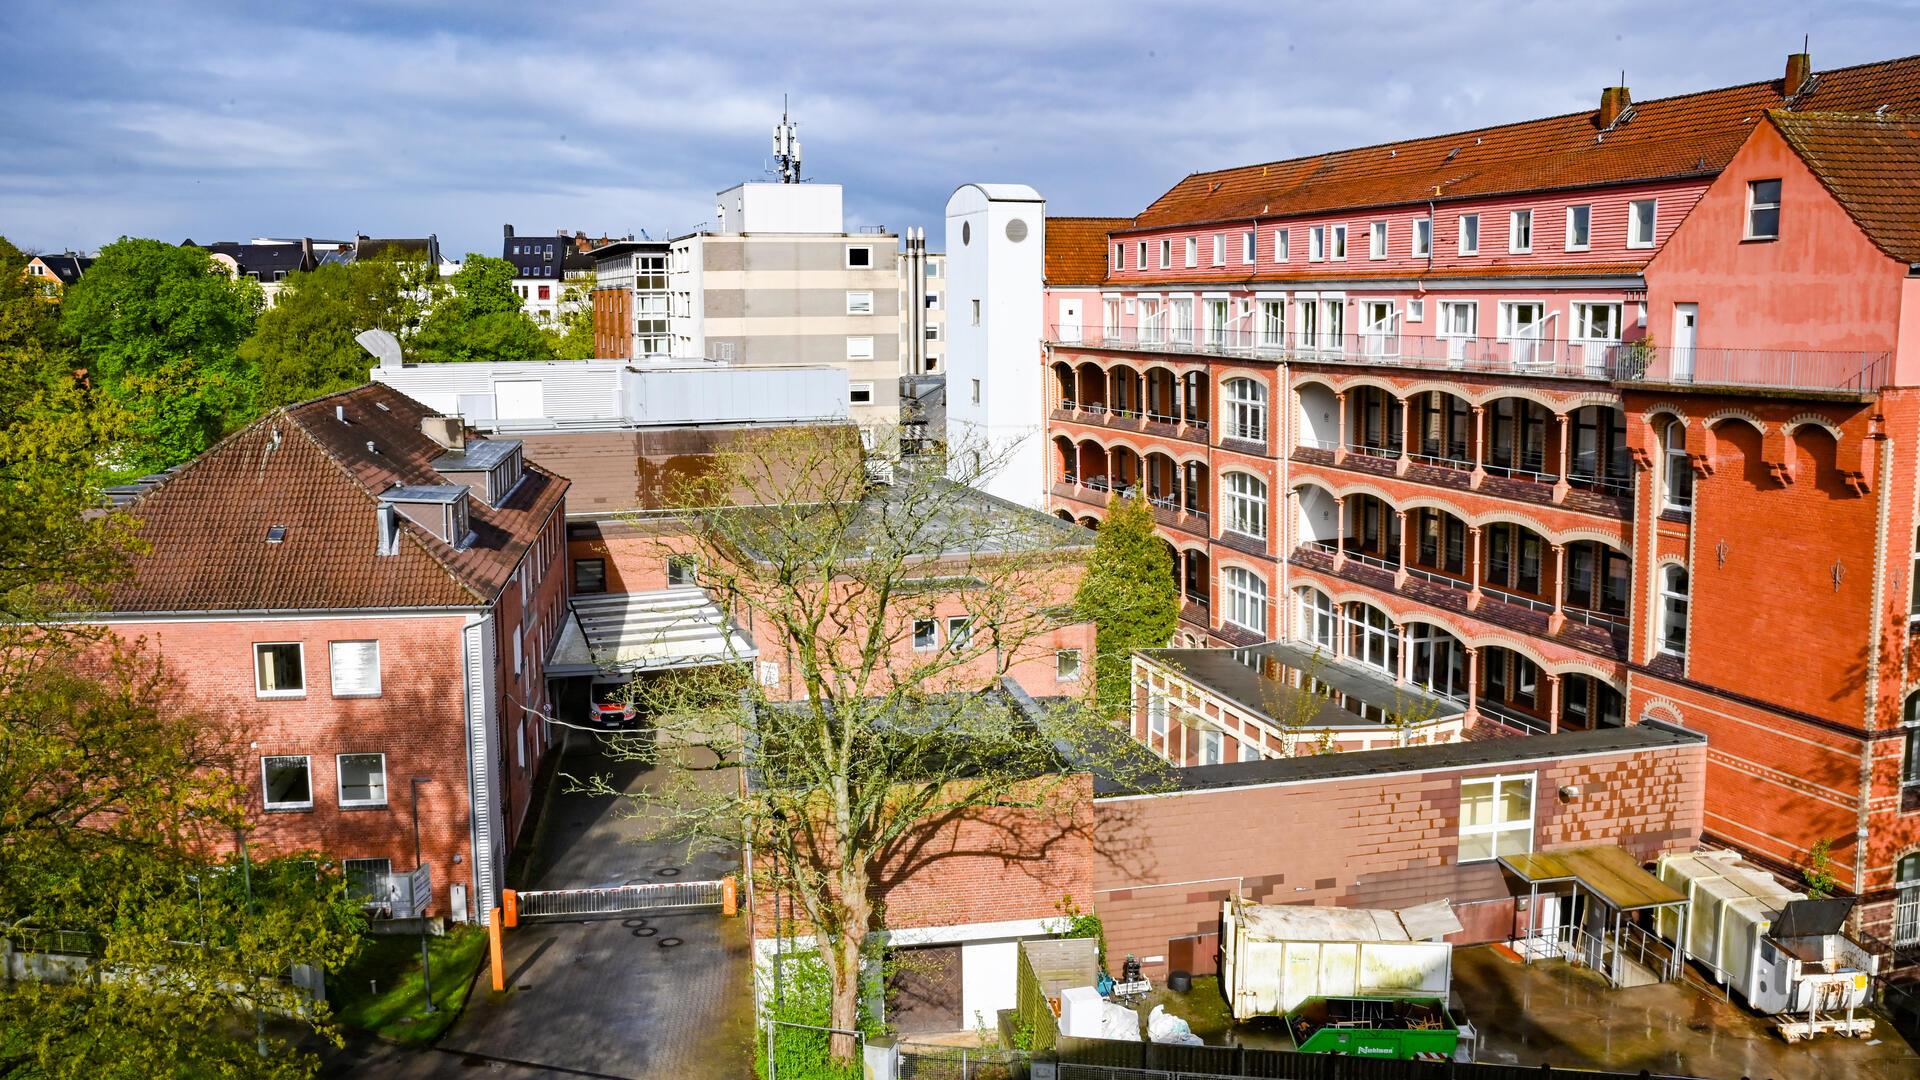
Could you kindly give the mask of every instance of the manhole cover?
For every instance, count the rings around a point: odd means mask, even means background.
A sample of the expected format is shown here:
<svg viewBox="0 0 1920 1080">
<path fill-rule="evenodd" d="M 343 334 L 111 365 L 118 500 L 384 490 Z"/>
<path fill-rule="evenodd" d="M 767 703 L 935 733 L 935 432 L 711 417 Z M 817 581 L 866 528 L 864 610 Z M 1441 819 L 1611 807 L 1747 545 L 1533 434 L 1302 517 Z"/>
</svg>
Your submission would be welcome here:
<svg viewBox="0 0 1920 1080">
<path fill-rule="evenodd" d="M 680 868 L 672 867 L 662 867 L 655 871 L 656 876 L 667 877 L 673 877 L 678 876 L 681 872 Z"/>
<path fill-rule="evenodd" d="M 657 929 L 643 926 L 632 930 L 632 935 L 638 937 L 644 938 L 653 936 L 657 934 Z"/>
<path fill-rule="evenodd" d="M 662 948 L 670 948 L 678 946 L 682 944 L 682 939 L 675 937 L 663 937 L 656 944 Z"/>
<path fill-rule="evenodd" d="M 649 920 L 638 916 L 621 920 L 621 926 L 631 929 L 645 926 Z"/>
</svg>

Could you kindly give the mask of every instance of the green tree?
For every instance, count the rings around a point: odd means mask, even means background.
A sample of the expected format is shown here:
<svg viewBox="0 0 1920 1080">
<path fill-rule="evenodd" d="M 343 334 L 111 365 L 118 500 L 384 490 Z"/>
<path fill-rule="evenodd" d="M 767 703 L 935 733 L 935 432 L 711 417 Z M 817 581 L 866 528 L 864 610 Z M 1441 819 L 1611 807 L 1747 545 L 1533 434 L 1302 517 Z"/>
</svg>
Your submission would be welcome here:
<svg viewBox="0 0 1920 1080">
<path fill-rule="evenodd" d="M 354 338 L 360 331 L 378 328 L 406 337 L 418 327 L 422 260 L 384 257 L 346 264 L 329 264 L 289 278 L 275 305 L 261 315 L 254 333 L 241 345 L 239 356 L 258 373 L 260 406 L 267 409 L 365 383 L 373 360 Z"/>
<path fill-rule="evenodd" d="M 441 298 L 427 314 L 415 339 L 415 350 L 420 359 L 439 362 L 497 361 L 542 361 L 554 358 L 549 340 L 523 310 L 513 286 L 514 266 L 506 260 L 469 253 L 462 267 L 450 280 L 451 294 Z"/>
<path fill-rule="evenodd" d="M 556 358 L 562 360 L 591 359 L 596 353 L 593 320 L 593 293 L 597 279 L 592 273 L 568 279 L 561 294 L 558 320 L 554 326 L 542 329 Z"/>
<path fill-rule="evenodd" d="M 123 238 L 106 246 L 85 275 L 68 290 L 61 303 L 63 328 L 72 340 L 93 384 L 134 417 L 131 437 L 115 450 L 112 464 L 119 473 L 138 474 L 184 462 L 256 414 L 257 379 L 238 356 L 239 345 L 252 331 L 264 302 L 257 282 L 233 279 L 217 268 L 204 250 L 151 240 Z"/>
<path fill-rule="evenodd" d="M 1096 625 L 1095 698 L 1098 707 L 1110 717 L 1131 709 L 1131 657 L 1134 650 L 1166 647 L 1179 621 L 1180 600 L 1169 549 L 1155 531 L 1152 506 L 1141 493 L 1130 497 L 1114 496 L 1109 502 L 1107 517 L 1097 529 L 1095 545 L 1075 601 L 1078 612 Z"/>
</svg>

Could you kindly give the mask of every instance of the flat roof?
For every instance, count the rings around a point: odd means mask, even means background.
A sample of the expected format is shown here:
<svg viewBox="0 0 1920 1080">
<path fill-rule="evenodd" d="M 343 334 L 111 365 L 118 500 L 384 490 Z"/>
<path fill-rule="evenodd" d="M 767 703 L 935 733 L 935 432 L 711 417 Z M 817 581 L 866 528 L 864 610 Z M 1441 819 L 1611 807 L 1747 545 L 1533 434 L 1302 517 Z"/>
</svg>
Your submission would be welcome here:
<svg viewBox="0 0 1920 1080">
<path fill-rule="evenodd" d="M 736 627 L 721 608 L 699 586 L 676 586 L 648 592 L 588 594 L 574 597 L 545 669 L 549 675 L 607 674 L 612 675 L 746 661 L 759 655 L 752 642 Z"/>
<path fill-rule="evenodd" d="M 1549 852 L 1535 852 L 1500 856 L 1497 862 L 1529 885 L 1573 881 L 1617 910 L 1627 911 L 1685 903 L 1688 897 L 1640 866 L 1639 861 L 1618 845 L 1599 845 Z"/>
<path fill-rule="evenodd" d="M 1095 774 L 1096 797 L 1154 796 L 1271 784 L 1345 779 L 1376 775 L 1470 768 L 1598 754 L 1635 752 L 1706 744 L 1706 736 L 1653 723 L 1630 726 L 1476 741 L 1466 741 L 1175 768 L 1159 771 L 1148 788 Z"/>
<path fill-rule="evenodd" d="M 1294 683 L 1294 673 L 1307 673 L 1326 687 L 1389 714 L 1430 710 L 1434 719 L 1464 712 L 1464 703 L 1427 692 L 1414 684 L 1398 684 L 1390 677 L 1289 643 L 1274 642 L 1238 649 L 1146 649 L 1140 654 L 1278 726 L 1298 719 L 1287 713 L 1290 705 L 1303 693 Z M 1332 700 L 1325 700 L 1306 728 L 1378 728 L 1382 722 L 1365 718 Z"/>
<path fill-rule="evenodd" d="M 507 459 L 513 451 L 522 445 L 519 439 L 473 439 L 466 442 L 463 450 L 451 450 L 434 459 L 431 463 L 435 469 L 442 472 L 457 471 L 487 471 Z"/>
</svg>

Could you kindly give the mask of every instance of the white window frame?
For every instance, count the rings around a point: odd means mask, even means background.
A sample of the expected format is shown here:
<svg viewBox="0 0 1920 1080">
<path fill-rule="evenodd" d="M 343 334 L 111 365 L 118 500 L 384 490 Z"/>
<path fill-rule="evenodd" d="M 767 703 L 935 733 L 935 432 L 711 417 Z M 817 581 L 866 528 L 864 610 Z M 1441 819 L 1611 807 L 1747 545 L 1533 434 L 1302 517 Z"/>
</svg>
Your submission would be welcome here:
<svg viewBox="0 0 1920 1080">
<path fill-rule="evenodd" d="M 1274 230 L 1273 234 L 1274 248 L 1274 262 L 1283 263 L 1289 261 L 1290 256 L 1289 245 L 1289 230 L 1284 228 Z"/>
<path fill-rule="evenodd" d="M 957 652 L 968 647 L 971 641 L 971 629 L 972 617 L 967 615 L 947 617 L 945 621 L 947 639 L 949 650 Z"/>
<path fill-rule="evenodd" d="M 1690 576 L 1683 565 L 1670 563 L 1659 567 L 1657 582 L 1658 595 L 1656 609 L 1658 622 L 1655 639 L 1657 649 L 1661 654 L 1682 658 L 1687 655 L 1687 640 L 1690 627 Z M 1676 572 L 1688 576 L 1687 590 L 1683 592 L 1674 589 L 1671 583 Z M 1669 640 L 1669 634 L 1677 621 L 1679 632 L 1679 641 L 1676 648 Z"/>
<path fill-rule="evenodd" d="M 1529 307 L 1538 309 L 1539 318 L 1526 326 L 1529 330 L 1544 327 L 1548 316 L 1547 307 L 1544 301 L 1536 300 L 1501 300 L 1499 304 L 1499 330 L 1501 340 L 1512 340 L 1521 336 L 1522 330 L 1515 325 L 1514 314 L 1519 307 Z"/>
<path fill-rule="evenodd" d="M 1215 233 L 1212 238 L 1212 266 L 1226 266 L 1226 233 Z"/>
<path fill-rule="evenodd" d="M 1083 652 L 1079 648 L 1056 650 L 1055 656 L 1056 664 L 1056 682 L 1081 682 L 1083 669 Z M 1066 665 L 1071 662 L 1071 671 L 1066 670 Z"/>
<path fill-rule="evenodd" d="M 1296 589 L 1299 623 L 1296 633 L 1299 640 L 1325 650 L 1330 655 L 1336 651 L 1340 633 L 1340 615 L 1338 607 L 1328 594 L 1312 586 L 1302 586 Z"/>
<path fill-rule="evenodd" d="M 1462 845 L 1457 862 L 1463 864 L 1493 861 L 1502 855 L 1532 852 L 1539 795 L 1538 773 L 1525 773 L 1463 779 L 1460 783 L 1460 815 L 1457 833 Z M 1493 811 L 1493 821 L 1486 823 L 1467 824 L 1468 788 L 1491 784 L 1488 795 Z M 1528 812 L 1524 821 L 1503 819 L 1507 805 L 1506 786 L 1521 783 L 1528 785 Z M 1488 854 L 1469 858 L 1463 849 L 1466 837 L 1489 837 Z M 1524 831 L 1526 838 L 1525 848 L 1513 849 L 1502 844 L 1501 837 L 1506 834 L 1516 834 Z"/>
<path fill-rule="evenodd" d="M 1259 575 L 1242 567 L 1229 565 L 1223 568 L 1221 574 L 1222 592 L 1226 602 L 1222 617 L 1228 624 L 1265 636 L 1269 600 L 1265 582 Z"/>
<path fill-rule="evenodd" d="M 857 383 L 849 383 L 849 403 L 855 405 L 872 404 L 875 384 L 868 382 L 859 382 Z"/>
<path fill-rule="evenodd" d="M 1509 212 L 1509 253 L 1531 253 L 1533 249 L 1533 211 L 1529 209 L 1517 209 Z M 1525 243 L 1520 243 L 1524 231 Z"/>
<path fill-rule="evenodd" d="M 939 620 L 935 618 L 914 618 L 911 627 L 911 641 L 913 650 L 917 652 L 931 652 L 939 649 Z M 921 644 L 921 629 L 924 625 L 927 629 L 927 644 Z"/>
<path fill-rule="evenodd" d="M 1329 236 L 1329 245 L 1328 256 L 1330 261 L 1346 261 L 1348 254 L 1348 226 L 1344 223 L 1333 225 Z"/>
<path fill-rule="evenodd" d="M 1144 240 L 1136 241 L 1136 264 L 1135 269 L 1142 271 L 1148 269 L 1148 258 L 1149 242 Z"/>
<path fill-rule="evenodd" d="M 1255 265 L 1258 260 L 1257 252 L 1258 234 L 1257 230 L 1249 230 L 1243 233 L 1242 258 L 1242 263 L 1246 265 Z"/>
<path fill-rule="evenodd" d="M 1158 691 L 1149 690 L 1147 704 L 1147 723 L 1149 736 L 1165 740 L 1169 729 L 1169 704 L 1167 698 Z"/>
<path fill-rule="evenodd" d="M 261 698 L 297 698 L 306 696 L 306 667 L 304 657 L 304 643 L 297 641 L 276 641 L 272 642 L 254 642 L 251 648 L 256 686 L 256 697 Z M 295 689 L 265 689 L 262 685 L 261 670 L 262 649 L 292 645 L 296 649 L 299 660 L 301 686 Z"/>
<path fill-rule="evenodd" d="M 1217 728 L 1202 724 L 1199 730 L 1199 765 L 1216 765 L 1224 763 L 1224 733 Z"/>
<path fill-rule="evenodd" d="M 851 360 L 870 360 L 874 358 L 874 338 L 870 335 L 858 335 L 846 337 L 846 359 Z"/>
<path fill-rule="evenodd" d="M 1257 302 L 1260 315 L 1260 345 L 1264 347 L 1283 347 L 1285 342 L 1285 314 L 1286 302 L 1284 298 L 1264 297 Z"/>
<path fill-rule="evenodd" d="M 1747 202 L 1743 230 L 1743 240 L 1778 240 L 1780 216 L 1784 192 L 1783 180 L 1779 178 L 1764 178 L 1747 181 Z M 1754 228 L 1754 213 L 1759 210 L 1772 210 L 1775 214 L 1774 232 L 1765 234 L 1756 232 Z M 1769 183 L 1780 186 L 1771 203 L 1757 201 L 1757 186 L 1763 183 Z"/>
<path fill-rule="evenodd" d="M 1246 537 L 1263 541 L 1267 539 L 1270 508 L 1270 489 L 1263 479 L 1251 473 L 1235 470 L 1225 472 L 1222 476 L 1221 494 L 1222 528 Z"/>
<path fill-rule="evenodd" d="M 1459 301 L 1443 300 L 1440 304 L 1440 321 L 1436 330 L 1436 336 L 1446 338 L 1457 338 L 1470 339 L 1478 337 L 1478 302 L 1470 300 Z M 1449 317 L 1452 311 L 1463 308 L 1472 312 L 1471 325 L 1466 332 L 1452 330 L 1453 320 Z"/>
<path fill-rule="evenodd" d="M 845 250 L 845 267 L 849 269 L 874 269 L 873 254 L 873 248 L 869 245 L 848 245 Z M 864 264 L 855 264 L 853 254 L 856 250 L 866 253 Z"/>
<path fill-rule="evenodd" d="M 1920 862 L 1920 853 L 1908 852 L 1895 861 L 1895 885 L 1896 894 L 1892 937 L 1894 946 L 1902 946 L 1920 943 L 1920 869 L 1907 872 L 1916 862 Z"/>
<path fill-rule="evenodd" d="M 1424 321 L 1425 303 L 1424 298 L 1408 298 L 1404 320 L 1408 322 L 1420 322 Z"/>
<path fill-rule="evenodd" d="M 1592 208 L 1591 204 L 1571 204 L 1565 208 L 1565 223 L 1564 244 L 1567 251 L 1586 251 L 1591 249 L 1591 236 Z M 1584 240 L 1576 240 L 1576 220 L 1580 216 L 1580 212 L 1584 212 L 1585 220 L 1582 227 L 1585 236 Z"/>
<path fill-rule="evenodd" d="M 1384 221 L 1376 221 L 1369 224 L 1369 258 L 1373 260 L 1382 260 L 1388 257 L 1388 223 Z"/>
<path fill-rule="evenodd" d="M 1198 268 L 1198 236 L 1186 236 L 1184 246 L 1184 268 Z"/>
<path fill-rule="evenodd" d="M 1160 240 L 1159 260 L 1158 265 L 1160 269 L 1170 269 L 1172 264 L 1172 238 L 1164 238 Z"/>
<path fill-rule="evenodd" d="M 1620 302 L 1594 302 L 1575 302 L 1571 305 L 1572 327 L 1572 340 L 1586 342 L 1616 343 L 1620 341 L 1624 325 L 1624 311 Z M 1599 310 L 1611 310 L 1613 331 L 1612 335 L 1596 336 L 1585 333 L 1592 322 L 1592 313 Z"/>
<path fill-rule="evenodd" d="M 846 295 L 846 315 L 869 315 L 874 314 L 874 293 L 869 290 L 847 290 Z"/>
<path fill-rule="evenodd" d="M 1247 441 L 1264 443 L 1268 436 L 1266 387 L 1257 380 L 1244 376 L 1237 376 L 1222 381 L 1223 397 L 1227 422 L 1226 433 L 1228 437 Z M 1252 389 L 1243 395 L 1238 388 L 1244 386 Z"/>
<path fill-rule="evenodd" d="M 1237 760 L 1242 763 L 1252 761 L 1261 760 L 1262 755 L 1258 746 L 1243 734 L 1236 738 L 1237 748 Z"/>
<path fill-rule="evenodd" d="M 1457 232 L 1458 254 L 1462 256 L 1477 256 L 1479 252 L 1479 213 L 1466 213 L 1457 216 Z M 1469 243 L 1469 233 L 1471 233 L 1471 243 Z"/>
<path fill-rule="evenodd" d="M 1309 243 L 1308 262 L 1315 262 L 1326 261 L 1326 237 L 1327 225 L 1314 225 L 1309 228 Z"/>
<path fill-rule="evenodd" d="M 1685 435 L 1685 423 L 1677 418 L 1669 418 L 1661 427 L 1664 474 L 1662 478 L 1662 503 L 1665 510 L 1690 514 L 1695 493 L 1695 479 L 1691 474 L 1691 461 L 1684 442 L 1675 443 L 1674 434 L 1677 428 L 1683 440 Z M 1687 483 L 1687 494 L 1684 500 L 1674 497 L 1678 486 L 1674 479 L 1686 469 Z"/>
<path fill-rule="evenodd" d="M 384 753 L 357 752 L 336 754 L 336 790 L 340 807 L 380 807 L 388 805 L 389 784 L 386 757 Z M 345 794 L 344 760 L 349 757 L 360 758 L 378 758 L 380 763 L 379 776 L 379 786 L 380 796 L 376 799 L 348 799 Z"/>
<path fill-rule="evenodd" d="M 313 808 L 314 780 L 310 755 L 300 754 L 283 754 L 281 755 L 262 755 L 261 760 L 262 796 L 262 807 L 267 810 L 277 811 L 288 810 L 308 810 Z M 299 760 L 306 772 L 308 792 L 306 801 L 270 802 L 271 787 L 268 777 L 268 763 L 275 761 L 290 761 Z"/>
<path fill-rule="evenodd" d="M 1653 248 L 1658 227 L 1658 198 L 1630 201 L 1628 205 L 1628 233 L 1626 246 L 1630 249 L 1644 249 Z M 1641 216 L 1640 209 L 1643 205 L 1649 207 L 1650 211 L 1647 215 L 1646 236 L 1639 235 Z"/>
<path fill-rule="evenodd" d="M 382 679 L 380 645 L 379 640 L 344 640 L 329 642 L 330 689 L 333 697 L 377 697 L 382 695 Z M 343 689 L 341 681 L 341 646 L 372 646 L 372 681 L 370 689 Z"/>
<path fill-rule="evenodd" d="M 1411 252 L 1413 257 L 1425 258 L 1431 255 L 1432 243 L 1432 217 L 1424 217 L 1413 220 L 1411 230 Z"/>
</svg>

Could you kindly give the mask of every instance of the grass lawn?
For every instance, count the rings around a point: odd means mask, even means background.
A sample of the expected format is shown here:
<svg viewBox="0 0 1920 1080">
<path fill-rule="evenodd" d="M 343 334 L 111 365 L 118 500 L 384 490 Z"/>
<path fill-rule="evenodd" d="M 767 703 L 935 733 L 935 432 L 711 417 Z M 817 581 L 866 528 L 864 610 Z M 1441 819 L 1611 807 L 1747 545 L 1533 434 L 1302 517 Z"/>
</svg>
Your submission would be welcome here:
<svg viewBox="0 0 1920 1080">
<path fill-rule="evenodd" d="M 434 1003 L 438 1011 L 430 1016 L 425 1011 L 418 936 L 369 935 L 361 952 L 347 968 L 329 977 L 328 989 L 335 1015 L 343 1025 L 402 1043 L 424 1045 L 437 1039 L 457 1016 L 468 995 L 475 973 L 487 956 L 487 936 L 484 928 L 458 925 L 442 937 L 429 937 Z"/>
</svg>

